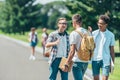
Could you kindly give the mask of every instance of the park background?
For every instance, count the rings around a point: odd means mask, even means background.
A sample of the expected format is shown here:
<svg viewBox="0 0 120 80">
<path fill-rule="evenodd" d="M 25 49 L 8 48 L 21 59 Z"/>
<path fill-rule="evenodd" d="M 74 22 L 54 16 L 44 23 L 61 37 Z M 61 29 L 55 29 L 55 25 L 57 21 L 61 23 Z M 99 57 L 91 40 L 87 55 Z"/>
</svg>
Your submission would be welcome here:
<svg viewBox="0 0 120 80">
<path fill-rule="evenodd" d="M 71 23 L 71 16 L 76 13 L 81 14 L 83 18 L 83 27 L 87 29 L 89 27 L 87 26 L 92 26 L 93 30 L 98 29 L 97 24 L 97 20 L 99 16 L 99 15 L 104 14 L 108 15 L 110 18 L 111 19 L 110 22 L 108 29 L 112 31 L 115 35 L 116 42 L 115 47 L 115 56 L 116 54 L 115 63 L 115 70 L 113 74 L 111 75 L 110 76 L 110 80 L 119 80 L 120 78 L 120 70 L 119 72 L 120 64 L 120 23 L 120 0 L 53 0 L 49 2 L 46 3 L 41 3 L 45 1 L 46 2 L 46 0 L 5 0 L 0 0 L 0 34 L 3 34 L 23 41 L 28 42 L 28 32 L 29 32 L 31 27 L 36 27 L 37 29 L 39 39 L 39 43 L 38 46 L 41 46 L 40 40 L 42 31 L 42 28 L 45 27 L 47 28 L 49 33 L 52 31 L 57 29 L 56 22 L 56 20 L 60 17 L 66 17 L 68 21 L 68 26 L 67 31 L 70 33 L 73 29 Z"/>
</svg>

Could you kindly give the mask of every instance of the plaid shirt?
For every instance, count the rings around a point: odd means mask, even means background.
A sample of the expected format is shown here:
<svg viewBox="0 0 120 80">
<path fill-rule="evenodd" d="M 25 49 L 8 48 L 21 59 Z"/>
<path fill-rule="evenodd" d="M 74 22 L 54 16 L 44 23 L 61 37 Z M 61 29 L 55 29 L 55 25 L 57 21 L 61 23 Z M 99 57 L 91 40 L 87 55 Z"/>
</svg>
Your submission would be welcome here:
<svg viewBox="0 0 120 80">
<path fill-rule="evenodd" d="M 52 46 L 51 54 L 50 55 L 49 60 L 49 64 L 51 64 L 55 59 L 56 58 L 58 49 L 57 46 Z M 51 33 L 50 34 L 47 40 L 47 42 L 52 42 L 56 41 L 58 36 L 59 36 L 58 31 L 57 29 L 56 31 L 55 31 Z M 69 36 L 67 32 L 65 32 L 66 38 L 67 43 L 66 41 L 67 45 L 66 43 L 67 47 L 66 50 L 67 54 L 66 52 L 68 58 L 69 48 L 70 44 L 69 43 Z"/>
</svg>

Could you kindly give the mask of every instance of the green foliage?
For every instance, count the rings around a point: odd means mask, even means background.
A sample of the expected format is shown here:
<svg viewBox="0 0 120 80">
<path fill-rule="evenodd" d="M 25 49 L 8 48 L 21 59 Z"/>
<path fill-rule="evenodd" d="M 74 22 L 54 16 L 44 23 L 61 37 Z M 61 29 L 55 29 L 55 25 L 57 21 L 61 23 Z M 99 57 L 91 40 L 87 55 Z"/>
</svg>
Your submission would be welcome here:
<svg viewBox="0 0 120 80">
<path fill-rule="evenodd" d="M 64 11 L 66 11 L 66 5 L 65 7 L 64 2 L 58 1 L 54 1 L 56 2 L 52 2 L 47 4 L 42 7 L 41 11 L 42 17 L 41 22 L 42 20 L 42 27 L 46 27 L 50 29 L 56 29 L 56 22 L 59 17 L 64 17 L 65 15 Z"/>
<path fill-rule="evenodd" d="M 37 4 L 39 5 L 34 5 L 35 0 L 6 0 L 4 6 L 3 11 L 1 13 L 3 16 L 2 15 L 3 19 L 2 17 L 3 28 L 2 28 L 4 32 L 13 33 L 19 33 L 24 34 L 24 32 L 30 30 L 30 28 L 34 26 L 35 27 L 37 28 L 40 24 L 40 20 L 39 22 L 40 16 L 40 11 L 39 11 L 42 6 L 43 5 Z"/>
<path fill-rule="evenodd" d="M 100 14 L 106 14 L 110 16 L 111 20 L 111 21 L 108 28 L 115 34 L 116 40 L 119 40 L 120 43 L 120 27 L 119 29 L 120 23 L 120 1 L 118 0 L 69 0 L 63 1 L 61 0 L 48 3 L 44 5 L 39 4 L 35 4 L 33 3 L 37 0 L 7 0 L 4 2 L 0 3 L 0 30 L 1 28 L 4 32 L 11 33 L 16 33 L 18 32 L 24 34 L 24 32 L 30 30 L 30 28 L 34 26 L 34 27 L 38 28 L 37 27 L 43 28 L 41 27 L 46 27 L 50 29 L 56 29 L 56 21 L 58 18 L 59 17 L 66 17 L 68 21 L 68 26 L 68 30 L 73 30 L 72 27 L 71 23 L 70 25 L 69 23 L 71 20 L 72 15 L 78 13 L 82 15 L 83 19 L 83 27 L 86 28 L 89 26 L 92 26 L 93 30 L 98 29 L 97 25 L 97 21 Z"/>
<path fill-rule="evenodd" d="M 96 22 L 95 24 L 96 20 L 94 13 L 95 12 L 93 7 L 91 7 L 90 3 L 91 1 L 80 0 L 82 1 L 77 0 L 73 1 L 75 0 L 71 1 L 68 1 L 66 4 L 67 7 L 69 11 L 68 17 L 71 19 L 72 15 L 77 13 L 82 15 L 83 19 L 83 27 L 87 28 L 90 24 L 90 26 L 96 26 Z M 93 28 L 95 29 L 96 27 Z M 94 1 L 93 0 L 93 2 L 94 2 Z"/>
<path fill-rule="evenodd" d="M 93 30 L 98 29 L 97 24 L 96 25 L 99 15 L 104 14 L 108 15 L 108 17 L 109 15 L 111 20 L 109 25 L 108 26 L 108 27 L 115 35 L 116 40 L 119 40 L 120 43 L 120 31 L 119 33 L 120 29 L 119 27 L 120 25 L 120 1 L 118 0 L 67 0 L 66 5 L 69 11 L 68 15 L 66 16 L 70 19 L 74 13 L 75 15 L 76 13 L 81 14 L 81 15 L 83 18 L 83 27 L 87 28 L 88 26 L 92 26 Z M 119 48 L 120 50 L 120 47 Z"/>
<path fill-rule="evenodd" d="M 68 18 L 71 18 L 72 15 L 78 13 L 82 15 L 83 19 L 83 27 L 87 28 L 89 25 L 92 26 L 93 30 L 97 29 L 97 23 L 96 25 L 98 17 L 100 14 L 106 14 L 110 16 L 111 20 L 110 24 L 108 28 L 115 33 L 116 37 L 116 39 L 120 39 L 120 33 L 119 35 L 120 28 L 117 26 L 120 26 L 120 11 L 119 13 L 120 9 L 120 1 L 118 0 L 67 0 L 66 5 L 69 11 Z"/>
</svg>

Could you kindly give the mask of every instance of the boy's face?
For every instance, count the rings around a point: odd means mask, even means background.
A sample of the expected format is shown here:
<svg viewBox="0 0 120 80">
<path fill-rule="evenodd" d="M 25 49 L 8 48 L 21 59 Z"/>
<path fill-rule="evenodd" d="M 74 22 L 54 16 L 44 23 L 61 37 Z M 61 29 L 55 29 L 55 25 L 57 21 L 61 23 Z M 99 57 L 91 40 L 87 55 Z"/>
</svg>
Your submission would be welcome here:
<svg viewBox="0 0 120 80">
<path fill-rule="evenodd" d="M 33 34 L 35 31 L 35 29 L 31 30 L 32 32 Z"/>
<path fill-rule="evenodd" d="M 98 29 L 99 27 L 100 31 L 104 32 L 106 29 L 107 25 L 103 20 L 99 19 L 97 25 L 98 23 Z"/>
<path fill-rule="evenodd" d="M 65 20 L 60 20 L 58 23 L 58 27 L 60 32 L 64 32 L 66 30 L 67 26 L 67 21 Z"/>
</svg>

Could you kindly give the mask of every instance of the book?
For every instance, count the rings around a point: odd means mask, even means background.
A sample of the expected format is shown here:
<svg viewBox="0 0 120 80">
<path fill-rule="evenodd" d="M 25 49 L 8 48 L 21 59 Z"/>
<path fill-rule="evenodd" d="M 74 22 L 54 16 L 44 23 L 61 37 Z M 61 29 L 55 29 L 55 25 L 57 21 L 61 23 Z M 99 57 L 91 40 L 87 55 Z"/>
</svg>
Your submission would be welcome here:
<svg viewBox="0 0 120 80">
<path fill-rule="evenodd" d="M 59 67 L 61 69 L 64 67 L 67 60 L 67 58 L 63 57 L 62 57 Z M 72 67 L 73 62 L 72 60 L 69 64 L 68 68 L 68 72 L 70 72 Z"/>
<path fill-rule="evenodd" d="M 111 75 L 114 71 L 114 64 L 111 58 L 111 64 L 110 69 Z"/>
</svg>

